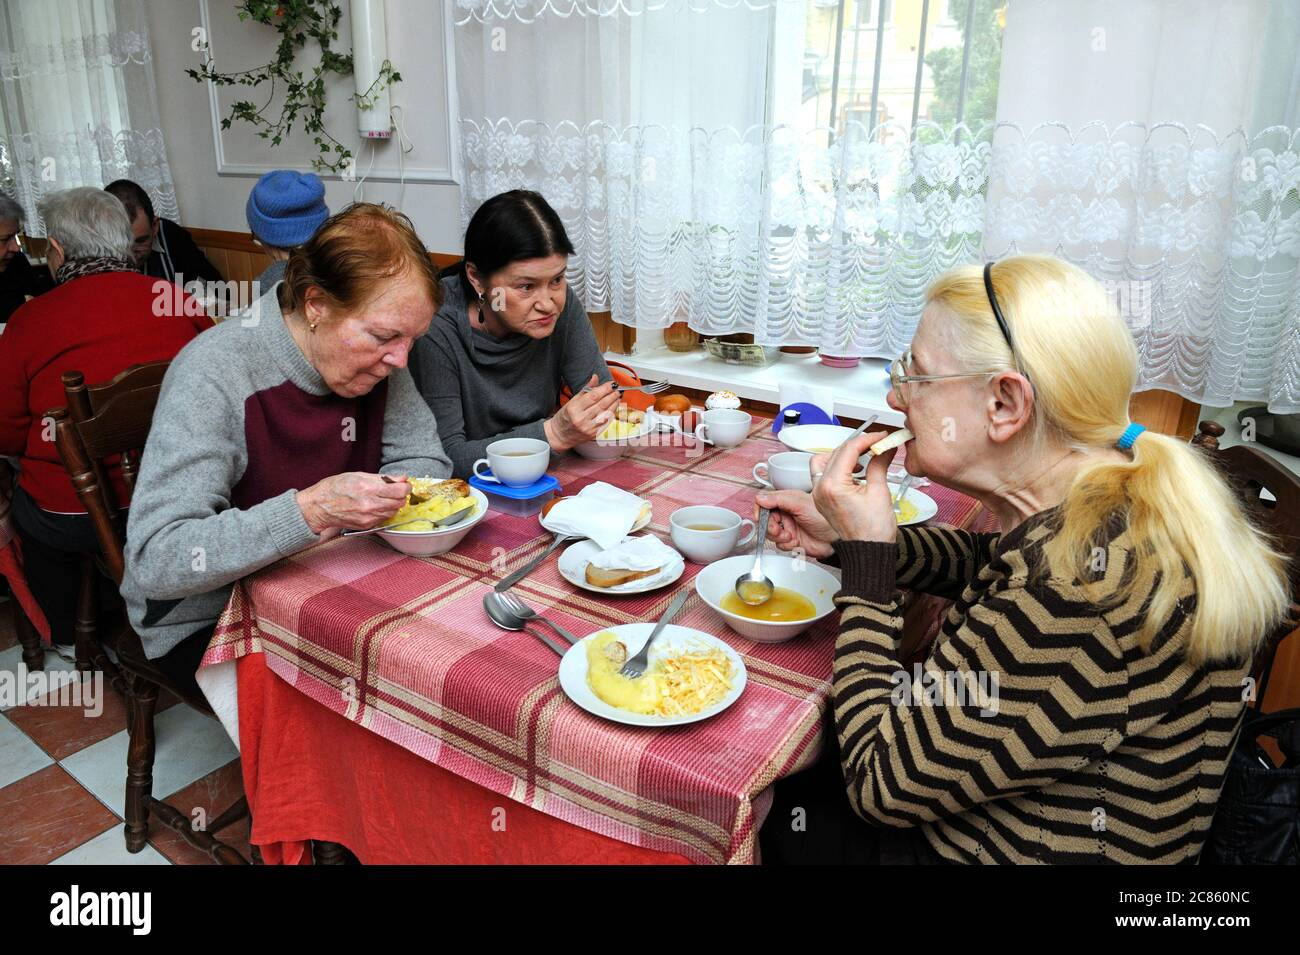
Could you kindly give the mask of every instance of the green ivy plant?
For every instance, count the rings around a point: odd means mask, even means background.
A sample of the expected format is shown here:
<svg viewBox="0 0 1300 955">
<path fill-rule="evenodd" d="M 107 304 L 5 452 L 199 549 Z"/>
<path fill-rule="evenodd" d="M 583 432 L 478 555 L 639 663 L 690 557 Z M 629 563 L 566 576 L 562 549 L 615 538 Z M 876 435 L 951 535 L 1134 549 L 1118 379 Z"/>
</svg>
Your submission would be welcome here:
<svg viewBox="0 0 1300 955">
<path fill-rule="evenodd" d="M 240 21 L 250 20 L 274 27 L 281 36 L 273 61 L 252 69 L 227 73 L 218 72 L 210 52 L 204 45 L 205 60 L 199 69 L 187 69 L 185 73 L 198 82 L 210 81 L 220 86 L 258 87 L 270 83 L 267 100 L 260 105 L 248 99 L 232 103 L 229 115 L 221 120 L 221 129 L 229 129 L 237 119 L 257 127 L 257 135 L 278 147 L 300 121 L 304 132 L 312 136 L 320 154 L 313 160 L 313 169 L 338 173 L 351 168 L 353 153 L 326 130 L 322 121 L 326 103 L 326 75 L 350 76 L 353 71 L 353 56 L 331 49 L 338 37 L 337 27 L 342 15 L 340 6 L 332 0 L 242 0 L 237 7 Z M 385 60 L 374 83 L 363 93 L 349 97 L 362 109 L 373 108 L 376 96 L 384 89 L 402 80 L 400 74 Z M 321 58 L 308 77 L 294 64 L 298 53 L 312 40 L 319 47 Z M 265 114 L 281 88 L 285 93 L 279 116 L 272 118 Z"/>
</svg>

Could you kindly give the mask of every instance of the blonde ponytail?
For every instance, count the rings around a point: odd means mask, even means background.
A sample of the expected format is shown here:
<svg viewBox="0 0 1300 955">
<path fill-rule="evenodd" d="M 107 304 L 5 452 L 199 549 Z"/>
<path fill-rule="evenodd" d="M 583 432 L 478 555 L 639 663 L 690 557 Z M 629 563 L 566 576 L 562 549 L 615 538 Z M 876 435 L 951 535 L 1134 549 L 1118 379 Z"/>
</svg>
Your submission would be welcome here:
<svg viewBox="0 0 1300 955">
<path fill-rule="evenodd" d="M 1249 658 L 1286 617 L 1290 603 L 1285 557 L 1250 519 L 1237 496 L 1202 453 L 1178 439 L 1146 431 L 1135 440 L 1129 462 L 1092 464 L 1080 470 L 1062 503 L 1062 524 L 1044 548 L 1051 569 L 1086 582 L 1096 579 L 1092 551 L 1101 530 L 1117 515 L 1126 519 L 1135 548 L 1118 589 L 1109 590 L 1106 603 L 1124 603 L 1138 585 L 1157 577 L 1137 640 L 1145 652 L 1175 610 L 1186 572 L 1194 581 L 1196 604 L 1185 654 L 1192 665 Z M 1128 409 L 1137 374 L 1137 353 L 1130 333 L 1101 285 L 1076 266 L 1050 256 L 1026 255 L 1001 260 L 991 271 L 996 295 L 1015 342 L 1020 368 L 1033 384 L 1035 404 L 1028 440 L 1033 447 L 1047 440 L 1078 451 L 1113 447 L 1129 424 Z M 949 341 L 959 362 L 966 368 L 1017 370 L 1011 354 L 993 318 L 979 266 L 964 266 L 946 272 L 930 288 L 926 301 L 941 304 L 951 318 L 955 330 Z"/>
<path fill-rule="evenodd" d="M 1126 602 L 1137 584 L 1159 573 L 1159 584 L 1153 588 L 1137 642 L 1147 652 L 1175 608 L 1185 572 L 1195 581 L 1196 602 L 1185 654 L 1192 665 L 1250 659 L 1268 634 L 1285 619 L 1289 606 L 1285 556 L 1274 549 L 1266 535 L 1249 520 L 1238 497 L 1200 451 L 1178 439 L 1146 431 L 1134 442 L 1131 462 L 1098 464 L 1082 470 L 1064 499 L 1062 528 L 1044 547 L 1050 566 L 1063 568 L 1079 580 L 1090 580 L 1091 549 L 1098 530 L 1114 513 L 1125 513 L 1134 550 L 1124 583 L 1110 594 L 1115 603 Z"/>
</svg>

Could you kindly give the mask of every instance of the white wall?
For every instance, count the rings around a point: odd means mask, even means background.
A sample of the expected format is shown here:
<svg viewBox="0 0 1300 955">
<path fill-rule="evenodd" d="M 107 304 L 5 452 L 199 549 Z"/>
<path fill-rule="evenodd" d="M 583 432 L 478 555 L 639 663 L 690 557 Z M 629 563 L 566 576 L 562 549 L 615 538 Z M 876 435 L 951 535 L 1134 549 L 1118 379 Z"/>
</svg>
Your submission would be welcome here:
<svg viewBox="0 0 1300 955">
<path fill-rule="evenodd" d="M 265 63 L 278 35 L 267 25 L 237 21 L 234 0 L 145 0 L 152 45 L 162 127 L 183 224 L 195 227 L 247 231 L 244 206 L 257 172 L 219 171 L 214 146 L 214 124 L 208 88 L 185 75 L 184 69 L 200 66 L 201 54 L 192 49 L 192 31 L 201 25 L 206 4 L 211 45 L 219 71 L 246 69 Z M 405 160 L 424 176 L 438 175 L 454 157 L 454 144 L 449 135 L 455 120 L 447 115 L 443 4 L 429 0 L 387 0 L 389 57 L 404 79 L 392 89 L 393 104 L 402 106 L 406 131 L 416 148 Z M 461 251 L 460 190 L 453 182 L 407 181 L 401 207 L 412 219 L 429 249 L 441 252 Z M 299 127 L 278 149 L 256 137 L 245 123 L 222 134 L 226 166 L 298 168 L 308 172 L 315 146 Z M 358 175 L 365 173 L 371 149 L 355 134 L 355 109 L 345 98 L 354 91 L 349 77 L 331 88 L 327 128 L 357 155 Z M 399 182 L 369 180 L 364 183 L 364 199 L 399 205 Z M 324 176 L 329 207 L 335 211 L 352 200 L 356 183 Z M 375 170 L 397 169 L 397 139 L 378 147 Z M 347 51 L 351 44 L 347 0 L 339 0 L 344 12 L 337 48 Z M 261 88 L 221 92 L 222 102 L 244 97 L 259 102 L 266 96 Z"/>
</svg>

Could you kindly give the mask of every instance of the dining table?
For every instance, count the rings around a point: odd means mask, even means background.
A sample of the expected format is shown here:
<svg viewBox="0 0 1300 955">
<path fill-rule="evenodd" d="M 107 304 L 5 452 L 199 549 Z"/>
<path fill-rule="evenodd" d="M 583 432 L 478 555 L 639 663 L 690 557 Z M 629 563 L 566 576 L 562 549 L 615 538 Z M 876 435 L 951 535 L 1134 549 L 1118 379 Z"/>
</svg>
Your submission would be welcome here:
<svg viewBox="0 0 1300 955">
<path fill-rule="evenodd" d="M 737 702 L 707 720 L 674 727 L 632 727 L 594 716 L 573 703 L 560 687 L 556 652 L 526 632 L 499 629 L 486 615 L 482 601 L 498 580 L 544 550 L 553 539 L 537 518 L 490 510 L 452 551 L 433 557 L 407 557 L 373 536 L 335 538 L 271 565 L 237 583 L 200 666 L 198 678 L 240 750 L 243 781 L 252 817 L 251 839 L 267 863 L 307 863 L 313 840 L 340 843 L 365 864 L 490 863 L 750 864 L 759 862 L 758 837 L 777 780 L 813 765 L 823 753 L 837 622 L 834 612 L 786 643 L 758 643 L 734 632 L 692 587 L 702 566 L 687 559 L 682 577 L 659 590 L 619 596 L 581 590 L 560 576 L 555 552 L 512 589 L 530 605 L 579 637 L 621 624 L 657 620 L 681 589 L 692 593 L 673 623 L 717 636 L 741 655 L 748 681 Z M 748 438 L 733 448 L 712 447 L 679 432 L 652 433 L 614 460 L 591 460 L 571 453 L 555 456 L 551 470 L 566 496 L 600 480 L 650 501 L 652 518 L 645 530 L 671 544 L 669 518 L 677 508 L 707 503 L 754 516 L 754 465 L 783 449 L 768 418 L 755 415 Z M 987 520 L 978 501 L 930 483 L 939 523 L 966 528 Z"/>
</svg>

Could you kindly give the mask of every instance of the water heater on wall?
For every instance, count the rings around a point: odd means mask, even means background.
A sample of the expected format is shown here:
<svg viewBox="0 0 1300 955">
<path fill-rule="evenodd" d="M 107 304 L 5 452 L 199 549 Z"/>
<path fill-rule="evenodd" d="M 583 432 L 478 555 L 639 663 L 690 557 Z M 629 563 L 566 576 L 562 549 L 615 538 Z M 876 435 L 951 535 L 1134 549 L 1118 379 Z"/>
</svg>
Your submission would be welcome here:
<svg viewBox="0 0 1300 955">
<path fill-rule="evenodd" d="M 361 137 L 367 139 L 389 139 L 392 135 L 389 85 L 385 83 L 375 85 L 387 60 L 385 0 L 351 0 L 351 20 L 353 47 L 353 69 L 358 99 L 358 129 Z"/>
</svg>

